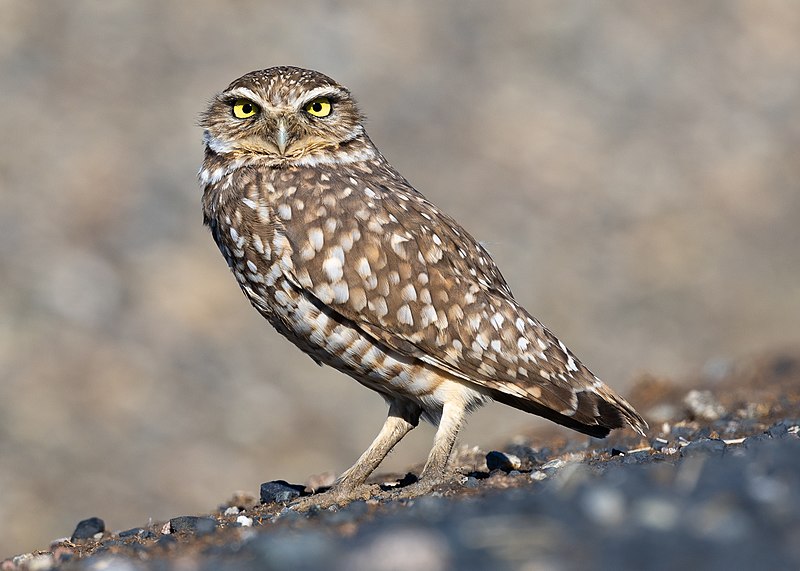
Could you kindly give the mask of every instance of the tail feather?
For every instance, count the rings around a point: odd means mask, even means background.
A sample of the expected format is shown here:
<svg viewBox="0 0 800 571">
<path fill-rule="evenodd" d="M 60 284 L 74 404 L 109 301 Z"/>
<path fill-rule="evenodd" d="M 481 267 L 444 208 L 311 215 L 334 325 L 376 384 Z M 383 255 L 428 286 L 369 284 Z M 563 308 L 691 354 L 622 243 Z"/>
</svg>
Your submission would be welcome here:
<svg viewBox="0 0 800 571">
<path fill-rule="evenodd" d="M 614 429 L 630 427 L 643 436 L 648 426 L 645 420 L 622 398 L 616 395 L 604 385 L 597 390 L 583 390 L 575 392 L 577 403 L 574 414 L 569 415 L 561 413 L 535 400 L 522 397 L 497 390 L 492 390 L 491 395 L 493 399 L 510 406 L 542 417 L 587 435 L 603 439 Z"/>
</svg>

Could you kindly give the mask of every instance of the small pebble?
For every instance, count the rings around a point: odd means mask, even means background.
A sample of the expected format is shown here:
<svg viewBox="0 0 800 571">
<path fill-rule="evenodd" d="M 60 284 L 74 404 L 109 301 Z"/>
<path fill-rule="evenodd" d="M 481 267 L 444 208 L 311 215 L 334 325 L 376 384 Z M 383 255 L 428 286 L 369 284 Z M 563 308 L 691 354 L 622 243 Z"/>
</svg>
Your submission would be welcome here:
<svg viewBox="0 0 800 571">
<path fill-rule="evenodd" d="M 282 503 L 286 503 L 300 496 L 304 486 L 293 485 L 283 480 L 277 480 L 261 484 L 260 491 L 261 504 Z"/>
<path fill-rule="evenodd" d="M 487 469 L 491 472 L 498 469 L 507 472 L 520 468 L 521 464 L 520 458 L 512 454 L 507 454 L 497 451 L 491 451 L 486 456 Z"/>
<path fill-rule="evenodd" d="M 105 530 L 105 525 L 103 520 L 97 517 L 93 517 L 80 521 L 77 525 L 71 537 L 71 541 L 90 539 L 98 534 L 102 534 Z"/>
<path fill-rule="evenodd" d="M 253 519 L 244 515 L 241 515 L 236 519 L 236 523 L 243 527 L 251 527 L 253 523 Z"/>
</svg>

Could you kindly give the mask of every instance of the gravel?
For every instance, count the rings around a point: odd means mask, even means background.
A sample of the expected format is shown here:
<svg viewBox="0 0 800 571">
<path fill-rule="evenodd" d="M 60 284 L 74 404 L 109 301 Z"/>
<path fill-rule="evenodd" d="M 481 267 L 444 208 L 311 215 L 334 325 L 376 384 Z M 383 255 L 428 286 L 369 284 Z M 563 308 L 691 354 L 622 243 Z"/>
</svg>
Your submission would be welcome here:
<svg viewBox="0 0 800 571">
<path fill-rule="evenodd" d="M 303 486 L 278 480 L 261 485 L 261 504 L 240 493 L 211 516 L 185 516 L 109 534 L 99 517 L 80 521 L 71 539 L 57 541 L 46 551 L 21 555 L 3 562 L 0 570 L 187 570 L 242 569 L 353 570 L 424 569 L 428 570 L 605 569 L 799 569 L 800 561 L 800 384 L 795 376 L 763 393 L 764 380 L 755 375 L 740 387 L 730 381 L 710 398 L 727 412 L 715 420 L 674 405 L 686 418 L 668 418 L 644 439 L 631 433 L 615 434 L 607 440 L 591 440 L 562 432 L 525 441 L 520 438 L 505 450 L 486 453 L 465 447 L 454 459 L 462 474 L 425 496 L 409 500 L 392 500 L 390 493 L 336 508 L 297 512 L 285 504 L 306 493 Z M 415 477 L 405 474 L 397 485 L 412 483 Z M 685 397 L 679 394 L 670 403 L 682 403 Z M 375 481 L 392 481 L 384 475 Z"/>
</svg>

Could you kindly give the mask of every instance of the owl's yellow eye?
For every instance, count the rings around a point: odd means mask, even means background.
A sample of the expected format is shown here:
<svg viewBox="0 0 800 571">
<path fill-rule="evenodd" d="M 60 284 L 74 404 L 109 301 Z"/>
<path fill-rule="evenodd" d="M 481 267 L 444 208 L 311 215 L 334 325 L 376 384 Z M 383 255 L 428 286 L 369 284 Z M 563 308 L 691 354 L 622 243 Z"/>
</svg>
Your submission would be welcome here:
<svg viewBox="0 0 800 571">
<path fill-rule="evenodd" d="M 319 97 L 306 104 L 305 111 L 315 117 L 325 117 L 331 114 L 332 108 L 331 100 L 326 97 Z"/>
<path fill-rule="evenodd" d="M 233 104 L 233 113 L 236 118 L 243 119 L 251 117 L 257 114 L 259 110 L 258 106 L 246 99 L 238 99 Z"/>
</svg>

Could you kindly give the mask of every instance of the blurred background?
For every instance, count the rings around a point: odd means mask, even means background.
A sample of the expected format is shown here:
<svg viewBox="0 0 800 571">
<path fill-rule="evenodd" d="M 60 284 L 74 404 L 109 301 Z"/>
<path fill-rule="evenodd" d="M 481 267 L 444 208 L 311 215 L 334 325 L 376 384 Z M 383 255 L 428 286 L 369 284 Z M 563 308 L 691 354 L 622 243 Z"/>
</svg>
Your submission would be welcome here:
<svg viewBox="0 0 800 571">
<path fill-rule="evenodd" d="M 563 1 L 471 2 L 162 2 L 157 0 L 71 1 L 2 0 L 0 9 L 0 557 L 47 546 L 50 540 L 70 534 L 79 519 L 100 515 L 110 529 L 126 529 L 154 519 L 207 511 L 240 489 L 257 491 L 260 482 L 281 478 L 302 483 L 311 474 L 346 469 L 375 435 L 386 414 L 382 399 L 335 371 L 319 367 L 277 335 L 245 301 L 201 221 L 197 172 L 203 154 L 197 116 L 212 95 L 249 70 L 287 63 L 320 70 L 351 88 L 369 119 L 368 131 L 380 149 L 413 184 L 487 245 L 520 300 L 570 346 L 594 371 L 623 394 L 642 372 L 676 379 L 711 372 L 738 358 L 800 341 L 800 5 L 790 0 L 638 2 Z M 537 419 L 495 404 L 475 414 L 460 442 L 492 448 L 537 425 Z M 410 436 L 382 469 L 402 469 L 425 458 L 433 432 L 428 426 Z"/>
</svg>

